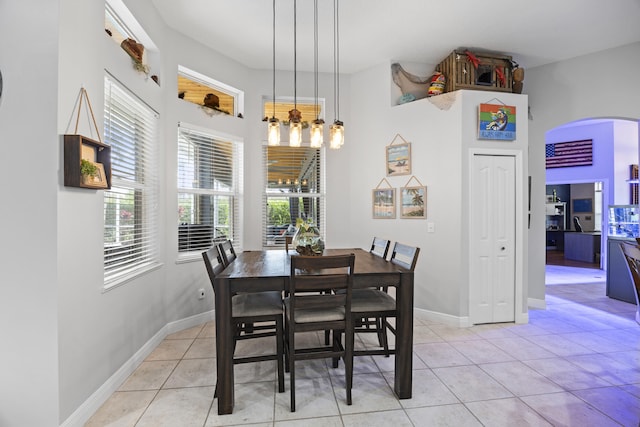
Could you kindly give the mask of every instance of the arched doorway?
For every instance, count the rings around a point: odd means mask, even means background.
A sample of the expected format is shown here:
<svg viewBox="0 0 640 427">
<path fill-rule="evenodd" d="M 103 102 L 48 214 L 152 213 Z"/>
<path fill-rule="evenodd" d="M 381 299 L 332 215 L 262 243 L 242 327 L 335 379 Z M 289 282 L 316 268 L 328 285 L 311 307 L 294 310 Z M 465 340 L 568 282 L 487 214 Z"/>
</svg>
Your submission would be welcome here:
<svg viewBox="0 0 640 427">
<path fill-rule="evenodd" d="M 547 265 L 564 265 L 568 267 L 607 270 L 607 243 L 608 207 L 612 205 L 637 203 L 637 182 L 631 181 L 633 166 L 638 164 L 638 120 L 611 118 L 599 118 L 573 121 L 545 132 L 546 156 L 546 174 L 547 202 L 560 201 L 557 211 L 545 212 L 550 214 L 560 210 L 563 214 L 558 222 L 562 225 L 554 225 L 553 221 L 547 221 Z M 579 236 L 578 249 L 585 257 L 567 254 L 576 248 L 568 248 L 567 243 L 575 245 Z M 574 217 L 581 224 L 582 232 L 578 237 Z M 565 157 L 561 160 L 549 161 L 559 154 Z M 585 244 L 593 246 L 593 250 L 585 248 Z M 575 270 L 569 270 L 571 274 L 580 274 Z M 574 143 L 573 148 L 569 150 L 570 143 Z"/>
</svg>

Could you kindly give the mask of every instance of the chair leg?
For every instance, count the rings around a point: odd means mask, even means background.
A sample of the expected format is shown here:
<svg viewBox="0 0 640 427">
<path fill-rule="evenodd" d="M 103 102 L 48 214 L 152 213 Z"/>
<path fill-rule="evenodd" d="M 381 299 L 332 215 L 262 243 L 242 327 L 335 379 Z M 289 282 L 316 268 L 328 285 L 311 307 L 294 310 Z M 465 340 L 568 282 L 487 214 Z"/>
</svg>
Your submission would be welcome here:
<svg viewBox="0 0 640 427">
<path fill-rule="evenodd" d="M 346 397 L 347 405 L 352 405 L 352 394 L 353 372 L 353 362 L 354 354 L 353 356 L 354 346 L 354 330 L 349 331 L 345 331 L 345 354 L 344 358 L 345 366 Z"/>
<path fill-rule="evenodd" d="M 390 355 L 388 341 L 387 328 L 386 323 L 387 325 L 387 321 L 386 317 L 382 317 L 384 318 L 380 318 L 380 327 L 379 329 L 382 340 L 382 344 L 381 344 L 383 348 L 385 353 L 385 357 L 389 357 Z"/>
<path fill-rule="evenodd" d="M 342 341 L 342 331 L 333 331 L 333 351 L 337 351 L 340 350 L 340 344 Z M 333 357 L 331 367 L 335 369 L 338 367 L 338 363 L 341 359 L 338 357 Z"/>
<path fill-rule="evenodd" d="M 291 412 L 295 412 L 295 343 L 294 334 L 289 326 L 288 340 L 288 344 L 289 362 L 288 362 L 290 378 L 290 402 Z"/>
<path fill-rule="evenodd" d="M 284 342 L 283 321 L 281 317 L 276 320 L 276 330 L 277 352 L 277 360 L 278 382 L 278 391 L 281 393 L 285 391 L 284 382 L 284 368 L 283 364 L 284 352 Z"/>
<path fill-rule="evenodd" d="M 289 335 L 288 337 L 289 331 L 289 325 L 285 315 L 284 326 L 284 364 L 285 372 L 288 373 L 290 372 L 289 365 L 289 359 L 290 361 L 289 354 L 290 349 L 289 340 Z"/>
</svg>

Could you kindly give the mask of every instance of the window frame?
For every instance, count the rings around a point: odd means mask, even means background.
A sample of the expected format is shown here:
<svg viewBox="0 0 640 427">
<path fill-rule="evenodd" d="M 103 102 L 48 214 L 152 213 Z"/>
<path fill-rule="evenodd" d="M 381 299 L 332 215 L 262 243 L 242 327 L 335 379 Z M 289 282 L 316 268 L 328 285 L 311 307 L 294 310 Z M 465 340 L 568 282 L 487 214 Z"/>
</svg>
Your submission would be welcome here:
<svg viewBox="0 0 640 427">
<path fill-rule="evenodd" d="M 207 87 L 233 98 L 233 111 L 229 114 L 234 117 L 242 116 L 244 113 L 244 92 L 236 88 L 181 65 L 178 65 L 178 75 L 192 81 L 193 82 Z"/>
<path fill-rule="evenodd" d="M 202 251 L 210 247 L 201 247 L 195 244 L 196 248 L 188 250 L 180 250 L 181 241 L 180 226 L 189 224 L 181 224 L 180 211 L 180 201 L 182 195 L 203 196 L 229 198 L 229 206 L 228 219 L 230 223 L 226 226 L 231 231 L 225 236 L 234 243 L 236 250 L 242 251 L 242 230 L 241 223 L 243 204 L 243 168 L 244 146 L 241 138 L 183 122 L 177 128 L 177 154 L 176 165 L 177 173 L 176 190 L 177 235 L 177 262 L 185 262 L 196 259 L 200 261 Z M 231 173 L 231 185 L 228 191 L 221 188 L 202 188 L 198 186 L 181 186 L 181 136 L 182 132 L 190 133 L 205 139 L 209 138 L 213 143 L 218 142 L 232 145 Z M 195 225 L 212 226 L 215 235 L 218 224 L 192 224 Z M 218 206 L 214 199 L 213 216 L 217 216 Z M 191 168 L 195 171 L 199 167 L 195 165 L 184 165 L 185 169 Z M 192 159 L 197 162 L 209 160 L 203 156 L 200 160 Z M 216 243 L 215 236 L 211 244 Z M 192 217 L 197 213 L 191 212 Z M 213 147 L 208 150 L 214 151 Z"/>
<path fill-rule="evenodd" d="M 265 142 L 263 145 L 263 173 L 262 216 L 261 223 L 262 235 L 261 242 L 263 249 L 283 249 L 285 246 L 285 235 L 292 235 L 294 231 L 289 227 L 285 230 L 283 227 L 283 232 L 278 238 L 269 233 L 269 226 L 278 227 L 278 225 L 269 224 L 269 199 L 312 199 L 320 218 L 312 218 L 314 224 L 318 227 L 322 239 L 326 241 L 326 194 L 324 189 L 326 188 L 326 172 L 325 167 L 326 149 L 324 146 L 320 148 L 311 148 L 308 144 L 304 144 L 300 147 L 268 146 Z M 318 158 L 317 183 L 318 187 L 318 191 L 300 191 L 303 186 L 298 186 L 296 191 L 279 191 L 269 187 L 269 182 L 268 178 L 269 168 L 268 149 L 286 148 L 300 150 L 312 149 L 316 150 Z M 291 218 L 290 226 L 295 226 L 296 219 Z"/>
<path fill-rule="evenodd" d="M 112 289 L 162 265 L 158 252 L 159 218 L 157 206 L 160 194 L 159 189 L 158 135 L 159 121 L 158 113 L 109 73 L 104 75 L 104 141 L 111 146 L 112 172 L 112 185 L 110 190 L 105 190 L 103 194 L 104 204 L 104 235 L 103 239 L 104 251 L 104 290 Z M 123 211 L 120 210 L 120 200 L 128 193 L 132 194 L 133 212 L 133 225 L 125 227 L 121 222 Z M 115 242 L 111 241 L 109 229 L 112 203 L 116 203 L 116 211 L 113 217 L 115 224 Z M 121 232 L 130 229 L 134 235 L 133 239 L 121 240 Z M 128 242 L 130 249 L 126 248 L 123 242 Z"/>
</svg>

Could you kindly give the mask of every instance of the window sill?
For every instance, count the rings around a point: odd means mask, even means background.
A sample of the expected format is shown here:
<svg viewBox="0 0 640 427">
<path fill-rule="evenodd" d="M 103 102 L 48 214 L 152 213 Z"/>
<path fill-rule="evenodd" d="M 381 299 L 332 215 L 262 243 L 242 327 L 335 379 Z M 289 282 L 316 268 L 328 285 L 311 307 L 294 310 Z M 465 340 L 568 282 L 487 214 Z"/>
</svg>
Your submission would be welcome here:
<svg viewBox="0 0 640 427">
<path fill-rule="evenodd" d="M 130 272 L 125 273 L 121 276 L 116 278 L 111 279 L 105 282 L 103 288 L 102 292 L 104 293 L 112 290 L 121 286 L 146 274 L 150 272 L 158 269 L 162 267 L 163 263 L 155 262 L 138 268 Z"/>
</svg>

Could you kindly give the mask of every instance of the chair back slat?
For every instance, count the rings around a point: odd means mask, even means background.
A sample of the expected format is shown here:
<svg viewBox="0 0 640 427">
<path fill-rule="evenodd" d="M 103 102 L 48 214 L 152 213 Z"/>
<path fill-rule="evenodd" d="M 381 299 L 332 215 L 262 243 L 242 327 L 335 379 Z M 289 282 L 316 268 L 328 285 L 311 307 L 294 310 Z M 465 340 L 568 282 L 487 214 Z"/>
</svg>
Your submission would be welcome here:
<svg viewBox="0 0 640 427">
<path fill-rule="evenodd" d="M 385 240 L 374 236 L 370 251 L 371 253 L 380 257 L 386 259 L 390 245 L 390 240 Z"/>
<path fill-rule="evenodd" d="M 217 275 L 224 270 L 225 266 L 223 263 L 220 255 L 218 246 L 214 244 L 214 246 L 207 250 L 202 253 L 208 275 L 212 286 L 215 292 L 215 287 L 214 282 Z"/>
<path fill-rule="evenodd" d="M 289 284 L 290 306 L 292 311 L 299 309 L 329 309 L 343 307 L 346 313 L 350 313 L 350 304 L 353 280 L 353 272 L 355 260 L 355 255 L 322 256 L 291 256 L 290 280 Z M 321 294 L 310 294 L 310 292 L 324 292 Z M 339 290 L 344 290 L 344 293 L 334 293 Z M 329 293 L 326 291 L 334 291 Z"/>
<path fill-rule="evenodd" d="M 219 251 L 221 258 L 222 262 L 226 268 L 229 264 L 236 259 L 236 254 L 231 241 L 229 239 L 218 244 Z"/>
<path fill-rule="evenodd" d="M 406 245 L 396 242 L 393 249 L 391 258 L 391 262 L 397 265 L 401 266 L 405 268 L 413 271 L 417 262 L 418 256 L 421 248 Z"/>
</svg>

